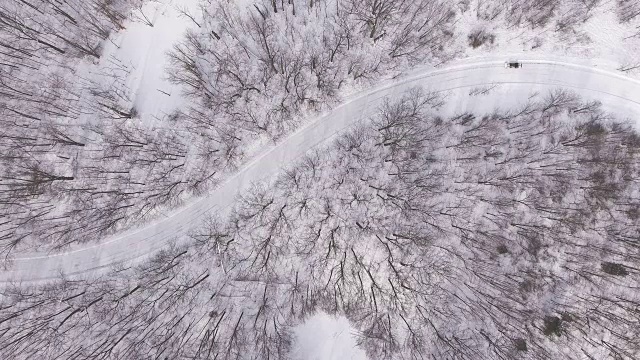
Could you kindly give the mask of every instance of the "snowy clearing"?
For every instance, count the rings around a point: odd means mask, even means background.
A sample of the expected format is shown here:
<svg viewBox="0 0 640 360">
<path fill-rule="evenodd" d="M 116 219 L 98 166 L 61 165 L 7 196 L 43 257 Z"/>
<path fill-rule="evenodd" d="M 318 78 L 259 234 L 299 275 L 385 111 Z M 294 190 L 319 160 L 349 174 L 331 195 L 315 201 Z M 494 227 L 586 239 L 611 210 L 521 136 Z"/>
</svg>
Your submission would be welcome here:
<svg viewBox="0 0 640 360">
<path fill-rule="evenodd" d="M 293 359 L 300 360 L 363 360 L 367 359 L 366 355 L 362 349 L 358 348 L 354 338 L 355 337 L 354 330 L 346 318 L 333 316 L 323 313 L 318 313 L 308 319 L 302 324 L 293 329 L 295 336 L 295 344 L 292 355 Z"/>
<path fill-rule="evenodd" d="M 184 104 L 185 99 L 181 96 L 180 88 L 170 83 L 167 79 L 166 70 L 168 61 L 167 54 L 177 42 L 181 40 L 187 30 L 196 26 L 183 12 L 191 14 L 197 18 L 199 0 L 162 0 L 146 2 L 141 8 L 132 11 L 132 19 L 127 22 L 126 29 L 113 35 L 104 47 L 100 62 L 94 66 L 85 63 L 85 69 L 91 73 L 98 74 L 111 72 L 112 62 L 115 59 L 129 69 L 129 73 L 125 82 L 127 92 L 132 102 L 129 106 L 135 107 L 143 123 L 148 126 L 155 124 L 157 119 L 163 119 Z"/>
</svg>

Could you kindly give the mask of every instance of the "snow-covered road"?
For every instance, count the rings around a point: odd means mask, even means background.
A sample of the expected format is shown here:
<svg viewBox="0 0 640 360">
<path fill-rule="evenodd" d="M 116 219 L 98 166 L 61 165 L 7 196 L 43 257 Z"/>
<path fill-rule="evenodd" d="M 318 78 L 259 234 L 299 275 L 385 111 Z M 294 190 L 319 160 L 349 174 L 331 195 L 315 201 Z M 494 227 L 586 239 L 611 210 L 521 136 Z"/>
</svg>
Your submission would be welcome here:
<svg viewBox="0 0 640 360">
<path fill-rule="evenodd" d="M 478 111 L 489 111 L 496 107 L 506 107 L 516 103 L 524 102 L 531 93 L 558 87 L 568 88 L 586 97 L 600 100 L 606 108 L 626 116 L 640 115 L 640 81 L 595 68 L 561 61 L 521 60 L 524 64 L 523 69 L 505 69 L 503 60 L 461 62 L 451 67 L 417 73 L 351 97 L 339 107 L 310 121 L 303 127 L 276 145 L 266 149 L 235 174 L 205 197 L 195 199 L 188 204 L 169 213 L 163 218 L 139 228 L 105 239 L 98 243 L 75 248 L 63 253 L 49 254 L 17 254 L 11 269 L 0 271 L 0 283 L 15 282 L 40 282 L 55 278 L 62 272 L 68 277 L 107 270 L 111 265 L 141 261 L 186 233 L 212 212 L 223 213 L 229 209 L 238 193 L 248 188 L 253 182 L 267 179 L 275 174 L 284 166 L 291 163 L 311 149 L 364 119 L 376 109 L 384 97 L 402 93 L 408 88 L 420 85 L 431 91 L 450 92 L 449 103 L 443 111 L 450 113 L 469 110 Z M 470 96 L 468 90 L 487 85 L 498 85 L 488 95 Z"/>
</svg>

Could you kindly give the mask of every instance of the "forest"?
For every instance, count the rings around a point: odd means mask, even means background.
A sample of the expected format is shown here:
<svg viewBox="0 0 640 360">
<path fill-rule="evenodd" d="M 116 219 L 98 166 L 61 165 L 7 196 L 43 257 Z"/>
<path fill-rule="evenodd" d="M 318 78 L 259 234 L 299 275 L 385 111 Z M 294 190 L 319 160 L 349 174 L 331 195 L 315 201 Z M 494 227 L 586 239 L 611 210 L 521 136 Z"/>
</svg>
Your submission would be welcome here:
<svg viewBox="0 0 640 360">
<path fill-rule="evenodd" d="M 385 100 L 374 115 L 291 164 L 275 178 L 258 183 L 239 197 L 229 214 L 213 214 L 190 230 L 188 236 L 139 264 L 114 264 L 107 272 L 72 277 L 62 274 L 49 283 L 0 283 L 0 359 L 289 359 L 294 341 L 293 328 L 318 311 L 347 317 L 357 331 L 357 341 L 371 359 L 640 359 L 640 136 L 633 121 L 608 113 L 600 102 L 561 88 L 533 94 L 519 105 L 484 113 L 468 111 L 446 116 L 440 111 L 450 100 L 447 94 L 416 88 Z M 12 257 L 26 251 L 62 251 L 76 245 L 97 243 L 105 237 L 148 222 L 211 191 L 250 161 L 257 147 L 280 142 L 314 116 L 337 107 L 349 96 L 423 65 L 440 66 L 459 57 L 463 48 L 480 48 L 496 41 L 489 28 L 477 28 L 461 37 L 456 32 L 461 16 L 471 13 L 482 21 L 530 31 L 549 30 L 569 38 L 604 5 L 601 0 L 460 0 L 312 0 L 200 1 L 201 17 L 183 12 L 194 25 L 168 55 L 167 76 L 190 103 L 161 119 L 141 117 L 129 87 L 135 66 L 102 54 L 106 45 L 129 25 L 133 14 L 149 27 L 155 26 L 142 10 L 145 0 L 0 0 L 0 252 L 3 270 L 11 269 Z M 640 27 L 640 2 L 615 0 L 615 15 L 621 26 Z M 620 71 L 630 74 L 636 64 L 626 64 Z"/>
<path fill-rule="evenodd" d="M 14 252 L 26 249 L 63 249 L 71 244 L 90 241 L 157 217 L 161 211 L 174 207 L 212 188 L 247 161 L 247 150 L 259 143 L 278 140 L 299 126 L 309 115 L 330 109 L 340 103 L 345 95 L 422 63 L 440 64 L 456 56 L 453 34 L 457 8 L 436 0 L 406 1 L 260 1 L 246 9 L 235 3 L 210 1 L 195 29 L 171 52 L 169 78 L 182 89 L 192 104 L 164 118 L 148 122 L 139 117 L 126 85 L 132 67 L 115 59 L 107 59 L 108 66 L 97 75 L 75 65 L 77 61 L 100 61 L 101 47 L 113 32 L 122 31 L 128 12 L 141 6 L 142 0 L 79 1 L 21 0 L 1 4 L 0 69 L 2 76 L 0 190 L 1 202 L 0 253 L 9 260 Z M 526 2 L 479 1 L 475 10 L 479 18 L 504 18 L 507 24 L 537 27 L 552 21 L 569 24 L 585 21 L 598 1 L 578 2 L 581 16 L 566 12 L 561 20 L 556 13 L 561 2 L 548 0 L 541 6 L 525 6 Z M 630 21 L 639 13 L 635 2 L 619 1 L 623 21 Z M 469 42 L 486 41 L 488 34 L 469 34 Z"/>
<path fill-rule="evenodd" d="M 354 129 L 300 160 L 271 182 L 258 184 L 239 199 L 229 218 L 212 217 L 191 232 L 189 246 L 167 249 L 142 266 L 119 266 L 103 276 L 59 280 L 43 286 L 14 285 L 3 290 L 0 348 L 6 357 L 99 359 L 106 358 L 225 358 L 286 358 L 291 344 L 290 328 L 318 310 L 346 315 L 359 331 L 358 340 L 372 359 L 421 358 L 472 359 L 635 358 L 640 354 L 638 313 L 640 276 L 637 221 L 640 216 L 640 135 L 627 124 L 602 111 L 598 102 L 585 102 L 572 93 L 561 90 L 539 95 L 516 109 L 486 114 L 463 113 L 450 118 L 440 118 L 438 109 L 448 99 L 416 88 L 395 99 L 388 99 L 368 124 Z"/>
</svg>

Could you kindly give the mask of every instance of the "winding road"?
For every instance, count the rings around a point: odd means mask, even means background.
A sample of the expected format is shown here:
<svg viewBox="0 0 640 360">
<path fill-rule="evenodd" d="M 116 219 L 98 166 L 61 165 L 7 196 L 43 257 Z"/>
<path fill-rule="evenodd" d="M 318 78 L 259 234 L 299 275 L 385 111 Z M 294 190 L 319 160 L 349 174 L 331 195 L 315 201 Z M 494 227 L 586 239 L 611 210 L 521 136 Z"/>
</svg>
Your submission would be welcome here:
<svg viewBox="0 0 640 360">
<path fill-rule="evenodd" d="M 276 174 L 284 166 L 291 163 L 308 151 L 364 119 L 374 111 L 385 97 L 400 94 L 411 87 L 422 86 L 429 91 L 450 92 L 449 104 L 444 111 L 453 112 L 468 110 L 488 111 L 495 107 L 506 107 L 514 103 L 523 102 L 531 92 L 563 87 L 574 91 L 585 97 L 600 100 L 607 109 L 617 111 L 626 116 L 640 114 L 640 81 L 593 67 L 564 61 L 520 60 L 523 64 L 522 69 L 505 69 L 503 60 L 468 61 L 454 66 L 415 73 L 373 89 L 349 97 L 346 102 L 333 110 L 314 119 L 276 145 L 266 149 L 206 196 L 193 199 L 189 203 L 146 225 L 102 240 L 94 244 L 74 247 L 63 253 L 23 253 L 16 255 L 11 268 L 7 270 L 0 270 L 0 283 L 40 283 L 56 278 L 62 273 L 69 277 L 105 272 L 114 264 L 129 264 L 142 261 L 174 241 L 179 242 L 180 238 L 212 212 L 223 213 L 231 207 L 237 194 L 251 186 L 254 182 L 267 179 Z M 469 89 L 497 85 L 494 92 L 480 96 L 469 96 Z"/>
</svg>

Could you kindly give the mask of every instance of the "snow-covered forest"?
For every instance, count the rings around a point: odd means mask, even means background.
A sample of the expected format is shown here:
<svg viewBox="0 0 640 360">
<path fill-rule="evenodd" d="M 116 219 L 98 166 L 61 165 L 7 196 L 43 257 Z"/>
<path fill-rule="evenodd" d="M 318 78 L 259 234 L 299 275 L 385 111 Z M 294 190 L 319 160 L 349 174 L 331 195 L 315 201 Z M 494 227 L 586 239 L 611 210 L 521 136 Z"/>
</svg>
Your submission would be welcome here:
<svg viewBox="0 0 640 360">
<path fill-rule="evenodd" d="M 59 281 L 42 287 L 14 286 L 4 289 L 1 347 L 7 356 L 103 358 L 285 358 L 291 341 L 288 327 L 318 310 L 346 315 L 359 330 L 358 339 L 372 359 L 415 358 L 430 354 L 438 358 L 573 358 L 634 358 L 639 352 L 637 307 L 640 300 L 637 238 L 639 211 L 640 134 L 603 112 L 597 102 L 583 102 L 570 92 L 558 91 L 541 95 L 508 112 L 440 117 L 437 110 L 447 98 L 415 89 L 398 99 L 387 101 L 370 123 L 344 134 L 327 147 L 309 154 L 269 183 L 258 184 L 241 198 L 229 218 L 214 217 L 191 232 L 192 245 L 165 250 L 141 266 L 118 268 L 98 278 Z"/>
<path fill-rule="evenodd" d="M 277 359 L 314 358 L 314 354 L 296 354 L 296 327 L 318 312 L 348 319 L 359 348 L 371 359 L 638 359 L 640 355 L 640 144 L 638 113 L 620 112 L 576 80 L 564 89 L 561 82 L 519 98 L 507 98 L 496 83 L 438 91 L 415 87 L 384 99 L 344 132 L 313 140 L 319 144 L 271 178 L 257 178 L 249 190 L 243 190 L 229 211 L 214 211 L 189 223 L 187 234 L 134 263 L 114 262 L 105 271 L 69 275 L 62 269 L 45 282 L 14 281 L 0 284 L 0 359 Z M 401 81 L 411 72 L 444 68 L 460 59 L 496 54 L 510 60 L 521 53 L 537 58 L 573 56 L 591 59 L 589 64 L 636 83 L 640 72 L 640 3 L 636 1 L 564 0 L 240 0 L 0 0 L 0 250 L 2 271 L 11 271 L 13 259 L 21 255 L 60 256 L 153 221 L 171 221 L 167 213 L 211 192 L 264 152 L 287 144 L 288 136 L 335 109 L 353 96 L 387 82 Z M 171 31 L 170 19 L 183 22 L 177 43 L 126 43 L 146 30 L 158 37 Z M 461 100 L 496 104 L 490 112 L 457 104 Z M 138 48 L 168 48 L 156 58 Z M 635 93 L 624 100 L 638 105 Z"/>
</svg>

